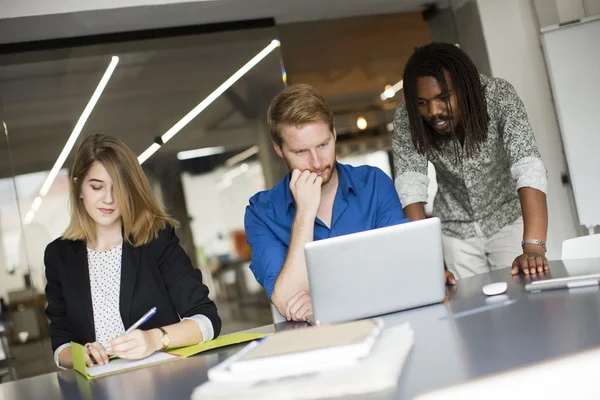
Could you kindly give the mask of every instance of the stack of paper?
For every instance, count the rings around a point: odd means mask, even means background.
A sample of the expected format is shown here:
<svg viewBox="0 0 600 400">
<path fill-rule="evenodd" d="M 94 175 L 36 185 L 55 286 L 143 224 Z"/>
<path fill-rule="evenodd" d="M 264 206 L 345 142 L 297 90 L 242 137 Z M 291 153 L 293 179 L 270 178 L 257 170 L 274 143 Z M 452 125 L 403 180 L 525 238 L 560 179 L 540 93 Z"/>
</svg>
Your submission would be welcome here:
<svg viewBox="0 0 600 400">
<path fill-rule="evenodd" d="M 259 341 L 250 343 L 247 347 L 217 367 L 210 370 L 208 374 L 210 380 L 225 382 L 254 381 L 300 375 L 335 368 L 353 365 L 363 358 L 368 356 L 383 327 L 382 319 L 374 319 L 350 322 L 342 324 L 322 326 L 281 332 Z"/>
<path fill-rule="evenodd" d="M 316 373 L 288 378 L 258 381 L 222 382 L 211 380 L 196 388 L 192 396 L 192 400 L 209 399 L 217 399 L 221 400 L 232 399 L 312 399 L 333 397 L 349 395 L 359 395 L 389 390 L 395 388 L 403 366 L 414 341 L 414 334 L 409 324 L 405 324 L 384 330 L 368 357 L 350 366 L 330 369 Z M 209 379 L 211 375 L 209 370 Z"/>
</svg>

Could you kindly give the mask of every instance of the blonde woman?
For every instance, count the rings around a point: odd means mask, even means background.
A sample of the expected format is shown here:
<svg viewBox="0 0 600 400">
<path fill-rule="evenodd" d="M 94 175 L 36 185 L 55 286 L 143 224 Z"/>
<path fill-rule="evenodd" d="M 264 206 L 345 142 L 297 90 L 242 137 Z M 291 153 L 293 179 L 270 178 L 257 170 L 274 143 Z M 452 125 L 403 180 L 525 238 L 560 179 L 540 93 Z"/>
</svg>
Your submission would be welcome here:
<svg viewBox="0 0 600 400">
<path fill-rule="evenodd" d="M 57 365 L 62 368 L 73 368 L 70 341 L 85 344 L 87 366 L 104 365 L 112 355 L 127 359 L 141 359 L 160 349 L 190 345 L 213 339 L 220 333 L 221 323 L 215 304 L 209 299 L 209 289 L 203 284 L 201 272 L 193 267 L 189 258 L 181 247 L 174 231 L 175 221 L 168 217 L 155 200 L 148 181 L 133 151 L 120 138 L 97 134 L 85 139 L 78 150 L 71 173 L 70 190 L 71 221 L 63 236 L 48 245 L 45 252 L 47 309 L 46 313 L 50 321 L 51 341 Z M 124 334 L 128 328 L 156 305 L 158 311 L 150 320 L 130 333 Z"/>
</svg>

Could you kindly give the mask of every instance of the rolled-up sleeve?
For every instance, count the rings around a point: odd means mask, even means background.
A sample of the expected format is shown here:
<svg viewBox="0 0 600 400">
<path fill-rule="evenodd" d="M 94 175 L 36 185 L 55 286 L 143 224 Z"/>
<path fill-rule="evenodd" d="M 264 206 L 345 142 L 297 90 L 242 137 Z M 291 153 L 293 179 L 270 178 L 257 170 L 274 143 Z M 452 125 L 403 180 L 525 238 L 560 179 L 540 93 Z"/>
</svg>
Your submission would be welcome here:
<svg viewBox="0 0 600 400">
<path fill-rule="evenodd" d="M 429 179 L 427 175 L 428 169 L 427 158 L 423 155 L 418 153 L 412 140 L 409 122 L 405 104 L 403 102 L 397 109 L 394 120 L 394 134 L 392 140 L 392 146 L 395 171 L 396 171 L 395 186 L 403 207 L 407 206 L 414 203 L 425 203 L 428 198 L 428 191 Z"/>
<path fill-rule="evenodd" d="M 211 320 L 207 316 L 200 314 L 189 317 L 182 318 L 182 320 L 192 320 L 197 323 L 198 326 L 202 333 L 203 338 L 202 343 L 212 340 L 214 337 L 214 328 Z"/>
<path fill-rule="evenodd" d="M 278 239 L 264 222 L 258 216 L 252 204 L 250 204 L 246 209 L 244 224 L 248 242 L 252 252 L 252 260 L 250 267 L 257 281 L 265 290 L 269 300 L 270 300 L 274 289 L 275 283 L 286 259 L 288 248 Z"/>
<path fill-rule="evenodd" d="M 498 109 L 501 114 L 498 119 L 503 136 L 504 145 L 508 155 L 511 167 L 511 175 L 516 184 L 517 190 L 523 187 L 530 187 L 547 193 L 547 171 L 542 161 L 528 117 L 525 106 L 512 85 L 505 80 L 497 79 L 496 92 L 493 97 L 498 103 Z"/>
<path fill-rule="evenodd" d="M 540 159 L 533 157 L 527 157 L 518 161 L 511 166 L 511 175 L 516 184 L 516 188 L 517 190 L 523 187 L 528 187 L 536 189 L 546 194 L 547 194 L 547 172 L 543 163 Z"/>
</svg>

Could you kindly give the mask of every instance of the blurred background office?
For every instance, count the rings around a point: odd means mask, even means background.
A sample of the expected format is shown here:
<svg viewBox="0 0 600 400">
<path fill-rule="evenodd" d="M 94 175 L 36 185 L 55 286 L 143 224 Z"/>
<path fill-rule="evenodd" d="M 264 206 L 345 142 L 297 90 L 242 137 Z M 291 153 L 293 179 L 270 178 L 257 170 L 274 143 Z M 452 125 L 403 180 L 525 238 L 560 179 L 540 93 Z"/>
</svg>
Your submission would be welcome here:
<svg viewBox="0 0 600 400">
<path fill-rule="evenodd" d="M 32 0 L 0 0 L 0 118 L 3 122 L 0 153 L 0 383 L 54 371 L 45 308 L 43 251 L 46 245 L 62 233 L 68 222 L 68 178 L 74 150 L 85 136 L 99 131 L 119 135 L 136 151 L 160 201 L 182 225 L 178 232 L 183 247 L 202 272 L 223 317 L 223 334 L 272 323 L 271 312 L 264 293 L 247 267 L 251 258 L 243 229 L 243 217 L 248 198 L 258 191 L 268 189 L 288 171 L 273 150 L 266 126 L 265 113 L 272 97 L 290 83 L 309 83 L 325 96 L 335 113 L 340 163 L 376 165 L 393 178 L 390 149 L 394 109 L 402 100 L 402 68 L 415 47 L 434 41 L 455 42 L 470 55 L 482 73 L 505 78 L 513 84 L 525 102 L 549 176 L 549 258 L 559 258 L 562 240 L 584 233 L 577 216 L 540 38 L 540 28 L 600 14 L 600 0 L 366 0 L 215 0 L 211 1 L 139 0 L 68 2 L 39 2 Z M 430 188 L 429 211 L 436 187 L 434 180 Z"/>
</svg>

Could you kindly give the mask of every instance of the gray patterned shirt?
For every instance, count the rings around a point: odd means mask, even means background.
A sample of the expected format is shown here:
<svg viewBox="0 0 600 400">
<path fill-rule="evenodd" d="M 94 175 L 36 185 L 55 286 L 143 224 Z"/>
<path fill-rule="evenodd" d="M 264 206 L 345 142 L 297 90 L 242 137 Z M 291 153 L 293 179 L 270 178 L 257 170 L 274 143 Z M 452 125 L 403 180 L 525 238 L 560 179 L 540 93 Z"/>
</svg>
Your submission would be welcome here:
<svg viewBox="0 0 600 400">
<path fill-rule="evenodd" d="M 459 146 L 460 160 L 457 164 L 452 140 L 448 140 L 441 145 L 441 152 L 432 151 L 429 157 L 418 153 L 412 141 L 406 107 L 403 102 L 397 109 L 394 121 L 395 132 L 392 143 L 396 173 L 395 184 L 403 206 L 419 202 L 426 203 L 429 180 L 427 176 L 428 160 L 435 166 L 438 185 L 438 190 L 433 207 L 433 214 L 441 219 L 443 233 L 449 236 L 464 239 L 475 236 L 475 223 L 479 224 L 485 235 L 490 237 L 521 216 L 520 202 L 517 190 L 522 187 L 530 187 L 547 193 L 547 173 L 540 156 L 524 105 L 511 84 L 501 78 L 492 78 L 480 75 L 490 119 L 487 138 L 469 159 L 464 154 L 464 149 Z"/>
</svg>

